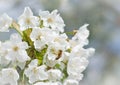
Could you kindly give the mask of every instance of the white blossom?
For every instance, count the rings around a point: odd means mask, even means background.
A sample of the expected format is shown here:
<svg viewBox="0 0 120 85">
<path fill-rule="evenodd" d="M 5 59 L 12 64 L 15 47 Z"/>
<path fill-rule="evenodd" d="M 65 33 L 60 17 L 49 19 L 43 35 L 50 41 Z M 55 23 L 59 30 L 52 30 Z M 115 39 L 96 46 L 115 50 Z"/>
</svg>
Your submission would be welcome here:
<svg viewBox="0 0 120 85">
<path fill-rule="evenodd" d="M 10 60 L 8 60 L 4 57 L 7 55 L 7 51 L 5 47 L 4 48 L 4 43 L 0 41 L 0 65 L 3 67 L 9 64 Z"/>
<path fill-rule="evenodd" d="M 48 82 L 37 82 L 37 83 L 33 85 L 50 85 L 50 83 Z"/>
<path fill-rule="evenodd" d="M 0 32 L 8 32 L 9 30 L 7 29 L 11 26 L 12 22 L 12 18 L 8 16 L 8 15 L 4 13 L 4 14 L 0 16 Z"/>
<path fill-rule="evenodd" d="M 52 69 L 48 70 L 48 79 L 51 81 L 56 81 L 61 79 L 62 77 L 62 72 L 60 70 L 56 69 Z"/>
<path fill-rule="evenodd" d="M 68 62 L 68 61 L 70 57 L 70 53 L 68 52 L 63 52 L 60 59 L 58 60 L 63 62 L 65 63 Z"/>
<path fill-rule="evenodd" d="M 49 60 L 53 60 L 58 59 L 62 56 L 62 54 L 65 50 L 64 44 L 61 44 L 57 42 L 52 42 L 54 43 L 49 44 L 49 46 L 47 50 L 47 56 Z"/>
<path fill-rule="evenodd" d="M 4 49 L 8 50 L 7 51 L 6 55 L 4 57 L 8 60 L 13 62 L 13 64 L 18 64 L 19 66 L 19 63 L 25 64 L 26 61 L 30 60 L 30 58 L 27 53 L 26 50 L 28 48 L 28 44 L 27 43 L 22 41 L 21 37 L 17 34 L 15 34 L 17 33 L 13 34 L 10 36 L 10 40 L 5 42 L 4 43 Z"/>
<path fill-rule="evenodd" d="M 88 39 L 87 39 L 89 35 L 89 31 L 87 29 L 88 24 L 86 24 L 81 27 L 79 29 L 76 33 L 72 38 L 72 40 L 70 40 L 71 46 L 73 47 L 79 44 L 79 46 L 80 44 L 82 48 L 83 46 L 88 44 L 89 43 Z"/>
<path fill-rule="evenodd" d="M 57 30 L 61 32 L 64 32 L 64 29 L 63 29 L 65 25 L 63 20 L 58 13 L 58 12 L 59 11 L 55 10 L 50 13 L 47 11 L 41 11 L 39 12 L 39 16 L 40 16 L 44 23 L 43 23 L 45 27 L 49 27 L 50 26 L 53 30 Z"/>
<path fill-rule="evenodd" d="M 35 48 L 40 50 L 44 48 L 46 43 L 46 41 L 44 37 L 45 37 L 45 31 L 44 33 L 43 29 L 39 28 L 34 28 L 31 33 L 30 36 L 31 40 L 35 42 L 34 43 Z"/>
<path fill-rule="evenodd" d="M 40 50 L 44 48 L 45 46 L 46 45 L 47 45 L 54 40 L 55 37 L 59 35 L 58 34 L 48 28 L 40 28 L 36 27 L 38 28 L 34 28 L 31 33 L 30 36 L 31 40 L 34 41 L 34 45 L 37 50 Z"/>
<path fill-rule="evenodd" d="M 59 57 L 59 54 L 61 50 L 62 52 L 61 47 L 58 43 L 54 43 L 52 44 L 48 47 L 48 49 L 47 53 L 49 61 L 50 60 L 54 60 Z"/>
<path fill-rule="evenodd" d="M 84 76 L 81 72 L 81 74 L 79 73 L 74 73 L 70 74 L 67 78 L 70 79 L 74 79 L 78 81 L 82 80 Z"/>
<path fill-rule="evenodd" d="M 50 85 L 62 85 L 61 82 L 51 82 Z"/>
<path fill-rule="evenodd" d="M 54 67 L 57 63 L 59 61 L 50 59 L 49 60 L 48 56 L 44 56 L 43 62 L 49 67 Z"/>
<path fill-rule="evenodd" d="M 38 62 L 38 60 L 32 60 L 34 61 L 30 61 L 32 62 L 30 63 L 28 68 L 25 70 L 25 74 L 29 79 L 29 83 L 33 83 L 40 80 L 44 80 L 48 79 L 48 76 L 46 71 L 45 73 L 46 66 L 45 65 L 37 66 Z"/>
<path fill-rule="evenodd" d="M 76 80 L 72 79 L 69 79 L 65 80 L 65 81 L 63 85 L 79 85 L 79 82 Z"/>
<path fill-rule="evenodd" d="M 62 48 L 65 50 L 71 47 L 70 46 L 70 45 L 68 41 L 67 42 L 68 36 L 64 33 L 62 34 L 60 34 L 54 38 L 54 43 L 58 43 L 61 47 Z"/>
<path fill-rule="evenodd" d="M 81 57 L 88 58 L 88 57 L 93 55 L 95 51 L 95 49 L 94 48 L 90 48 L 86 49 L 82 48 L 81 45 L 76 45 L 76 46 L 72 48 L 70 55 L 70 57 Z"/>
<path fill-rule="evenodd" d="M 39 82 L 35 84 L 33 85 L 63 85 L 59 82 Z"/>
<path fill-rule="evenodd" d="M 18 85 L 17 80 L 18 82 L 19 76 L 19 75 L 17 71 L 15 69 L 11 68 L 4 68 L 6 69 L 2 69 L 2 71 L 0 73 L 0 83 L 3 85 L 8 85 L 6 84 L 11 85 Z"/>
<path fill-rule="evenodd" d="M 69 76 L 73 78 L 74 76 L 74 79 L 82 80 L 81 79 L 82 75 L 81 77 L 81 72 L 83 72 L 87 66 L 88 64 L 88 60 L 87 59 L 83 57 L 84 58 L 77 57 L 73 57 L 75 58 L 70 58 L 67 65 L 67 72 Z"/>
<path fill-rule="evenodd" d="M 39 24 L 39 18 L 35 16 L 33 16 L 33 13 L 29 7 L 25 7 L 23 14 L 19 17 L 18 22 L 18 23 L 20 26 L 20 28 L 22 31 L 27 29 L 30 28 L 37 27 Z"/>
</svg>

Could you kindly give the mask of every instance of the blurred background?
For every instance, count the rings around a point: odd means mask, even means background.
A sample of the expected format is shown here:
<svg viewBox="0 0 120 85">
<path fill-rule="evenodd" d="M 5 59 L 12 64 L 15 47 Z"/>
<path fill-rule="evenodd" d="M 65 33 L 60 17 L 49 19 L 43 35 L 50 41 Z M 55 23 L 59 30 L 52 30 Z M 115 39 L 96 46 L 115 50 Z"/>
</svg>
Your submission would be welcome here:
<svg viewBox="0 0 120 85">
<path fill-rule="evenodd" d="M 120 85 L 120 0 L 0 0 L 0 15 L 4 13 L 6 13 L 10 16 L 17 20 L 17 18 L 21 15 L 23 11 L 25 6 L 30 6 L 35 15 L 37 15 L 40 9 L 43 10 L 47 10 L 51 11 L 55 9 L 58 9 L 66 25 L 65 30 L 68 31 L 72 31 L 73 29 L 77 29 L 81 26 L 86 23 L 88 23 L 90 24 L 88 28 L 89 29 L 91 33 L 89 38 L 90 42 L 89 46 L 87 47 L 93 47 L 97 50 L 96 51 L 95 55 L 89 58 L 90 62 L 89 66 L 88 67 L 85 72 L 84 71 L 85 76 L 81 82 L 80 80 L 80 85 Z M 9 34 L 8 33 L 0 33 L 0 40 L 4 40 L 9 39 L 9 35 L 16 31 L 11 30 Z"/>
</svg>

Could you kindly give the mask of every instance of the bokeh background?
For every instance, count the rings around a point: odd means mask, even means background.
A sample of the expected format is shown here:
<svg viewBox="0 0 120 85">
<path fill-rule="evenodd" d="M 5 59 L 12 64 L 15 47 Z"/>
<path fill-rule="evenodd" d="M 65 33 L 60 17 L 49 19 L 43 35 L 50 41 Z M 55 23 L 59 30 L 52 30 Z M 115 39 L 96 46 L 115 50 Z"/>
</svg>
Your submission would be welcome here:
<svg viewBox="0 0 120 85">
<path fill-rule="evenodd" d="M 85 76 L 81 82 L 80 80 L 80 85 L 120 85 L 120 0 L 0 0 L 0 15 L 4 13 L 6 13 L 10 16 L 17 20 L 17 19 L 22 13 L 24 9 L 24 7 L 29 6 L 30 6 L 35 15 L 37 15 L 40 9 L 43 10 L 47 10 L 51 11 L 55 9 L 58 9 L 65 22 L 66 25 L 65 30 L 68 31 L 72 31 L 73 29 L 77 29 L 85 23 L 89 23 L 91 25 L 87 28 L 89 29 L 91 33 L 89 38 L 90 42 L 91 43 L 87 46 L 89 47 L 93 47 L 97 50 L 96 51 L 95 55 L 89 58 L 90 62 L 89 66 L 88 67 L 84 72 Z M 4 40 L 9 39 L 9 34 L 15 32 L 13 30 L 9 32 L 11 33 L 0 33 L 0 40 Z"/>
</svg>

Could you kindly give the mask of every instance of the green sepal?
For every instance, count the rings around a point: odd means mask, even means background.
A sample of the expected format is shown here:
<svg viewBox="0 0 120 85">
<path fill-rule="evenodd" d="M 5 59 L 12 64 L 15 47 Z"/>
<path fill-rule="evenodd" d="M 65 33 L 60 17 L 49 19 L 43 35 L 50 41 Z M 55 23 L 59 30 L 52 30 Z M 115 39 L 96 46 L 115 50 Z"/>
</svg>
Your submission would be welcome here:
<svg viewBox="0 0 120 85">
<path fill-rule="evenodd" d="M 57 63 L 55 66 L 56 69 L 60 69 L 60 64 Z"/>
<path fill-rule="evenodd" d="M 43 22 L 43 20 L 41 20 L 40 23 L 40 28 L 43 28 L 44 27 Z"/>
<path fill-rule="evenodd" d="M 71 51 L 70 47 L 69 49 L 65 50 L 70 53 Z"/>
<path fill-rule="evenodd" d="M 64 74 L 62 79 L 61 80 L 63 83 L 64 81 L 68 76 L 67 69 L 67 68 L 66 66 L 63 71 L 63 75 Z"/>
</svg>

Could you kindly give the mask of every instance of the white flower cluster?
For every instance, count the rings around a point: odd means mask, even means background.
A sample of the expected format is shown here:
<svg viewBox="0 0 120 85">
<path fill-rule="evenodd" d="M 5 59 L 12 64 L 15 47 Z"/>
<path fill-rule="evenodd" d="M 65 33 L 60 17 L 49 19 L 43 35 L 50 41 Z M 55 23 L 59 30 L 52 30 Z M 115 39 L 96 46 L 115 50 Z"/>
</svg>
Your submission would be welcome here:
<svg viewBox="0 0 120 85">
<path fill-rule="evenodd" d="M 88 57 L 92 55 L 95 51 L 94 48 L 90 48 L 86 49 L 82 47 L 88 44 L 88 40 L 89 32 L 87 29 L 88 24 L 86 24 L 73 32 L 73 36 L 70 40 L 67 35 L 64 31 L 64 26 L 65 26 L 64 22 L 57 10 L 52 11 L 51 13 L 48 11 L 41 11 L 39 12 L 39 16 L 34 16 L 33 13 L 29 7 L 26 7 L 23 13 L 18 19 L 18 23 L 11 18 L 6 14 L 3 14 L 0 18 L 0 32 L 9 32 L 9 29 L 15 29 L 18 33 L 11 34 L 10 38 L 11 39 L 4 42 L 0 41 L 0 85 L 19 85 L 17 84 L 24 85 L 28 85 L 26 84 L 35 85 L 79 85 L 79 81 L 83 78 L 83 74 L 82 73 L 86 68 L 88 64 Z"/>
</svg>

